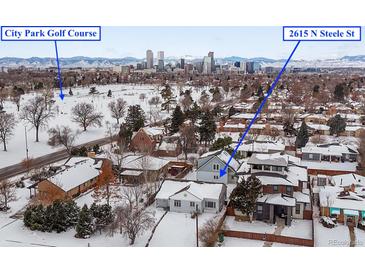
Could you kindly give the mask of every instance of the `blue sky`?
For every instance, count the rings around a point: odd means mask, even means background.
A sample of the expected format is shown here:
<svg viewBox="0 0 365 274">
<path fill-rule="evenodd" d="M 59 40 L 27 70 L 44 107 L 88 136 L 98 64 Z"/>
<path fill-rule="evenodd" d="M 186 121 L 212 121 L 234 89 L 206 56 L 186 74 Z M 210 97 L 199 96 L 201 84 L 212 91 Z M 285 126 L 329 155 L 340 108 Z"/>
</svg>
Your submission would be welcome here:
<svg viewBox="0 0 365 274">
<path fill-rule="evenodd" d="M 165 50 L 165 56 L 182 56 L 186 55 L 203 56 L 209 51 L 214 51 L 216 57 L 233 56 L 250 57 L 287 58 L 296 42 L 282 42 L 282 27 L 102 27 L 102 42 L 58 42 L 59 57 L 85 56 L 117 58 L 131 56 L 140 58 L 145 56 L 146 49 L 152 49 L 155 53 L 159 50 Z M 324 59 L 340 57 L 347 55 L 365 55 L 365 42 L 302 42 L 293 59 Z M 0 42 L 0 57 L 10 56 L 15 57 L 55 57 L 54 42 Z"/>
</svg>

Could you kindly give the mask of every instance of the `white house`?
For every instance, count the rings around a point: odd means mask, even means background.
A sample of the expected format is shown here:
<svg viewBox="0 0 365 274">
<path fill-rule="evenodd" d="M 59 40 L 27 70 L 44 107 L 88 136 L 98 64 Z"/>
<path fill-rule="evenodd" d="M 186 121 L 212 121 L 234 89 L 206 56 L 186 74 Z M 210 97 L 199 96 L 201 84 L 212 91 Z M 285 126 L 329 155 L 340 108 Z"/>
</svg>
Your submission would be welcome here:
<svg viewBox="0 0 365 274">
<path fill-rule="evenodd" d="M 219 213 L 222 209 L 226 198 L 226 186 L 223 184 L 212 184 L 189 181 L 185 181 L 165 180 L 155 198 L 156 203 L 156 207 L 167 209 L 174 212 L 191 213 L 198 211 L 199 212 Z"/>
</svg>

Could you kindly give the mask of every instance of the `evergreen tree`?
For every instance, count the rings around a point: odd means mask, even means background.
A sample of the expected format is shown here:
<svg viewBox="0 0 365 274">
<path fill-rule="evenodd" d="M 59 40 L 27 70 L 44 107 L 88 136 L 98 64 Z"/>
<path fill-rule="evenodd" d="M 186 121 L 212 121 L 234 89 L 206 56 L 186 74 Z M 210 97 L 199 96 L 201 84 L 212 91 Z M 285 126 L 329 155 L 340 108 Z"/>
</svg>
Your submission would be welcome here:
<svg viewBox="0 0 365 274">
<path fill-rule="evenodd" d="M 334 98 L 338 101 L 342 101 L 344 100 L 345 92 L 345 84 L 343 83 L 339 84 L 338 83 L 335 87 L 334 94 Z"/>
<path fill-rule="evenodd" d="M 232 192 L 230 198 L 232 204 L 234 208 L 238 209 L 244 214 L 248 216 L 252 216 L 253 212 L 255 211 L 257 198 L 259 197 L 262 191 L 262 185 L 259 179 L 253 175 L 246 180 L 242 179 L 242 181 L 238 183 L 236 187 Z"/>
<path fill-rule="evenodd" d="M 173 134 L 179 131 L 179 127 L 183 124 L 184 120 L 184 114 L 181 110 L 180 106 L 176 106 L 176 107 L 172 115 L 170 129 L 170 133 Z"/>
<path fill-rule="evenodd" d="M 229 147 L 232 143 L 232 138 L 230 137 L 225 137 L 223 138 L 219 138 L 215 140 L 210 149 L 212 151 L 223 149 L 225 149 Z"/>
<path fill-rule="evenodd" d="M 76 226 L 76 233 L 75 237 L 80 238 L 89 238 L 92 234 L 94 230 L 93 220 L 91 212 L 86 204 L 82 207 L 82 208 L 79 214 L 78 222 Z"/>
<path fill-rule="evenodd" d="M 61 201 L 55 201 L 52 205 L 52 209 L 50 210 L 49 211 L 51 215 L 47 217 L 52 220 L 52 230 L 54 230 L 58 233 L 66 231 L 68 227 L 67 224 L 67 218 L 66 211 L 64 205 Z"/>
<path fill-rule="evenodd" d="M 109 224 L 113 222 L 114 218 L 114 214 L 113 213 L 112 208 L 109 204 L 98 205 L 94 202 L 90 208 L 91 213 L 94 219 L 95 227 L 95 229 L 99 230 L 101 232 L 102 229 L 106 228 Z"/>
<path fill-rule="evenodd" d="M 329 119 L 327 123 L 327 124 L 330 128 L 330 134 L 333 135 L 337 135 L 340 133 L 345 131 L 346 127 L 346 119 L 341 117 L 339 114 L 337 114 Z"/>
<path fill-rule="evenodd" d="M 161 96 L 164 101 L 161 105 L 161 109 L 164 110 L 165 110 L 169 113 L 170 110 L 172 105 L 176 104 L 176 97 L 172 92 L 170 85 L 166 84 L 160 93 Z"/>
<path fill-rule="evenodd" d="M 120 129 L 118 135 L 120 143 L 120 145 L 124 148 L 128 147 L 130 143 L 133 133 L 133 132 L 126 123 L 122 123 L 124 124 L 121 124 Z"/>
<path fill-rule="evenodd" d="M 202 111 L 199 105 L 195 102 L 194 102 L 190 110 L 189 110 L 185 113 L 187 118 L 191 120 L 194 124 L 196 121 L 196 120 L 200 118 Z"/>
<path fill-rule="evenodd" d="M 209 111 L 205 111 L 202 115 L 198 130 L 199 131 L 200 139 L 200 143 L 205 142 L 205 144 L 206 144 L 214 140 L 216 132 L 216 124 L 213 116 L 211 112 Z"/>
<path fill-rule="evenodd" d="M 228 119 L 229 118 L 238 112 L 237 111 L 232 105 L 229 109 L 228 115 Z"/>
<path fill-rule="evenodd" d="M 146 120 L 144 111 L 141 109 L 140 105 L 130 105 L 128 109 L 128 113 L 126 117 L 126 121 L 125 124 L 129 130 L 130 129 L 132 131 L 137 131 L 141 128 L 144 127 L 145 123 Z"/>
<path fill-rule="evenodd" d="M 295 143 L 296 147 L 299 148 L 305 147 L 309 139 L 309 135 L 308 128 L 305 122 L 306 121 L 303 121 L 297 135 Z"/>
</svg>

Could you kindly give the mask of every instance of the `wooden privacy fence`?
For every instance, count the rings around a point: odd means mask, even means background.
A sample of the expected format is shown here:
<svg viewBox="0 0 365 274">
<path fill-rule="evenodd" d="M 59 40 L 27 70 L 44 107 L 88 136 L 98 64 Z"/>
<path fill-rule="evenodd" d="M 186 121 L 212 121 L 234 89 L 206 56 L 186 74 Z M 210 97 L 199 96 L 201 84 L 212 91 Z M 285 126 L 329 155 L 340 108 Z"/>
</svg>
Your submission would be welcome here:
<svg viewBox="0 0 365 274">
<path fill-rule="evenodd" d="M 285 244 L 296 245 L 312 247 L 314 246 L 314 240 L 312 239 L 307 239 L 278 235 L 262 233 L 251 232 L 241 231 L 223 230 L 224 234 L 224 236 L 229 237 L 243 238 L 248 239 L 265 241 L 272 242 L 282 243 Z"/>
</svg>

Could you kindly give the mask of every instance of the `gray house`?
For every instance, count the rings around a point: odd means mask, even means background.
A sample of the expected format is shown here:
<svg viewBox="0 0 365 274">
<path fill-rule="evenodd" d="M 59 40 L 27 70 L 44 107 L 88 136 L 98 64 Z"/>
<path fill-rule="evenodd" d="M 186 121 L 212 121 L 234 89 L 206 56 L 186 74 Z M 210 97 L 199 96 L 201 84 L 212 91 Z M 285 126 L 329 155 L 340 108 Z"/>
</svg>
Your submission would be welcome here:
<svg viewBox="0 0 365 274">
<path fill-rule="evenodd" d="M 321 144 L 313 146 L 314 145 L 307 145 L 301 149 L 302 153 L 302 160 L 307 161 L 317 161 L 340 162 L 356 162 L 358 155 L 358 151 L 350 146 L 337 143 L 333 143 L 329 144 Z"/>
<path fill-rule="evenodd" d="M 222 210 L 226 197 L 226 186 L 220 183 L 216 184 L 212 184 L 189 181 L 183 181 L 165 180 L 156 196 L 156 207 L 164 208 L 173 212 L 192 213 L 197 211 L 200 213 L 204 212 L 217 213 Z"/>
<path fill-rule="evenodd" d="M 198 159 L 197 176 L 197 181 L 216 183 L 222 183 L 226 184 L 231 183 L 236 183 L 238 179 L 236 173 L 240 166 L 239 162 L 233 158 L 228 165 L 227 172 L 225 176 L 220 177 L 220 169 L 223 169 L 230 158 L 230 154 L 224 150 L 216 150 L 218 151 L 213 151 L 205 153 Z"/>
</svg>

